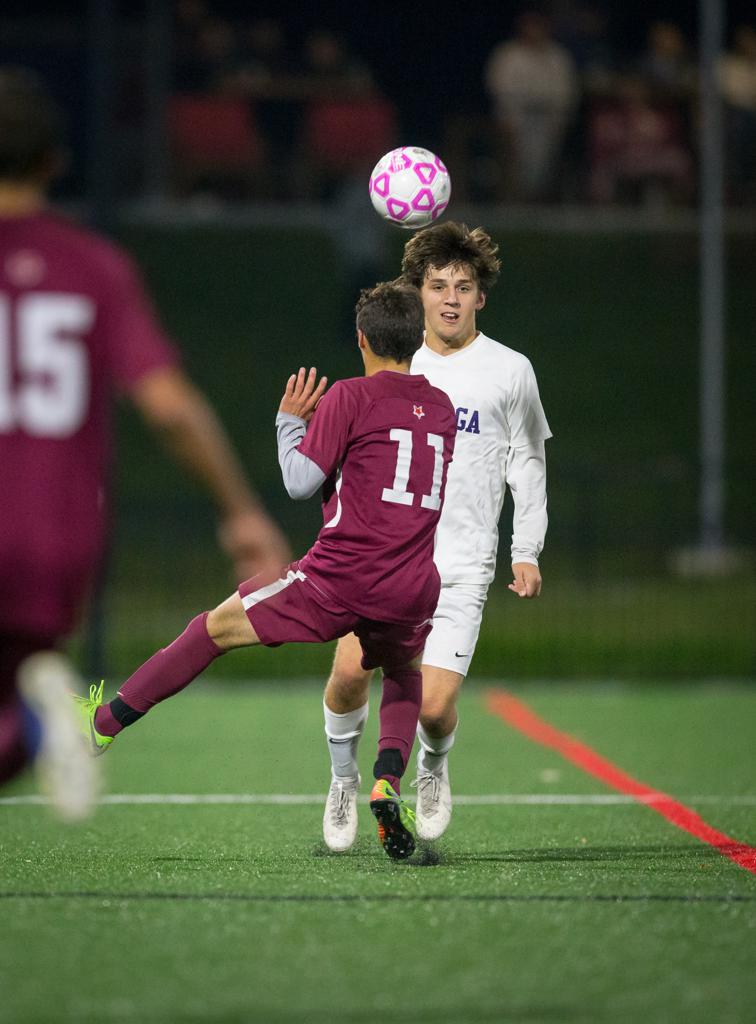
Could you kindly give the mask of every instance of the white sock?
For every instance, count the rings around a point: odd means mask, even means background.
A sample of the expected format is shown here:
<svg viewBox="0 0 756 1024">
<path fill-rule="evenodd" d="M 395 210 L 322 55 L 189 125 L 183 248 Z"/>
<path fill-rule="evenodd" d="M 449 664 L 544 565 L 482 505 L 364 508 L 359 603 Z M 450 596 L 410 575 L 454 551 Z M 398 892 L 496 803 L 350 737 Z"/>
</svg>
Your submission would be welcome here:
<svg viewBox="0 0 756 1024">
<path fill-rule="evenodd" d="M 457 727 L 448 735 L 440 738 L 429 735 L 418 721 L 417 734 L 420 747 L 417 757 L 417 765 L 418 771 L 437 772 L 443 768 L 449 752 L 454 745 Z"/>
<path fill-rule="evenodd" d="M 357 779 L 358 775 L 357 752 L 359 741 L 364 730 L 368 715 L 369 705 L 367 701 L 362 707 L 343 714 L 337 714 L 329 709 L 324 701 L 325 732 L 328 740 L 328 748 L 332 766 L 332 777 Z"/>
</svg>

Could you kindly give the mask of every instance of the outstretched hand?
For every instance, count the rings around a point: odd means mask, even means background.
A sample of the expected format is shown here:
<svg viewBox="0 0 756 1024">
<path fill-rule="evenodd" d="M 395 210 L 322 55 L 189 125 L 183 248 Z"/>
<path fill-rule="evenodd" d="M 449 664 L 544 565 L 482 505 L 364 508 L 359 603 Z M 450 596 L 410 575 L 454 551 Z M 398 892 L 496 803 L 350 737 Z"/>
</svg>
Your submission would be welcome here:
<svg viewBox="0 0 756 1024">
<path fill-rule="evenodd" d="M 291 552 L 286 538 L 276 523 L 262 508 L 254 507 L 226 516 L 219 525 L 218 538 L 221 547 L 233 562 L 236 578 L 241 581 L 263 572 L 277 571 L 291 561 Z"/>
<path fill-rule="evenodd" d="M 540 596 L 542 582 L 540 572 L 538 567 L 529 563 L 513 563 L 512 567 L 513 581 L 507 588 L 521 598 L 534 598 Z"/>
<path fill-rule="evenodd" d="M 292 374 L 288 380 L 284 394 L 279 407 L 280 412 L 298 417 L 306 422 L 310 420 L 327 386 L 327 377 L 322 377 L 316 386 L 317 369 L 313 366 L 307 374 L 303 366 L 297 374 Z"/>
</svg>

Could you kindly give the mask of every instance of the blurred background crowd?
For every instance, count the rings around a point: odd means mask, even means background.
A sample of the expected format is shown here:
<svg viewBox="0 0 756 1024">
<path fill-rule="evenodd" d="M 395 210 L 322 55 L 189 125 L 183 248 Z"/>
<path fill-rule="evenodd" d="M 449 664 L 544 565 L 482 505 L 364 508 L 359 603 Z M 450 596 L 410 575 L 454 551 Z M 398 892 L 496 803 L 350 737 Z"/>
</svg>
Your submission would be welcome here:
<svg viewBox="0 0 756 1024">
<path fill-rule="evenodd" d="M 440 153 L 454 171 L 455 200 L 474 203 L 613 204 L 684 207 L 696 204 L 698 181 L 698 74 L 695 4 L 652 3 L 643 7 L 588 0 L 551 0 L 537 6 L 511 5 L 446 14 L 443 8 L 407 15 L 358 4 L 332 18 L 321 4 L 308 13 L 283 4 L 266 9 L 222 0 L 178 0 L 169 4 L 135 5 L 110 4 L 120 18 L 111 56 L 114 95 L 116 194 L 128 199 L 158 192 L 165 198 L 234 201 L 328 201 L 350 177 L 366 175 L 378 155 L 398 144 L 424 145 Z M 35 13 L 33 4 L 17 15 L 3 15 L 1 59 L 37 67 L 69 112 L 74 139 L 85 136 L 87 115 L 86 32 L 72 5 L 52 5 Z M 720 60 L 719 81 L 725 110 L 726 200 L 732 207 L 756 202 L 756 16 L 746 3 L 730 5 L 726 47 Z M 60 188 L 73 197 L 86 189 L 86 153 L 76 158 Z M 161 53 L 165 64 L 156 75 L 155 53 Z"/>
</svg>

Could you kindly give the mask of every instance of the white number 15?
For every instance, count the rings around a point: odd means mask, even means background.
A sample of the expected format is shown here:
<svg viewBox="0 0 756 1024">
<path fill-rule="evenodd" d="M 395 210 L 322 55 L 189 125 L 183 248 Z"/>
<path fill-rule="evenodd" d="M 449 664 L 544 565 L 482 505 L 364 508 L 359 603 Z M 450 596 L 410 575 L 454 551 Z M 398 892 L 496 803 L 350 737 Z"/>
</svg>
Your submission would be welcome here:
<svg viewBox="0 0 756 1024">
<path fill-rule="evenodd" d="M 80 337 L 90 328 L 94 318 L 94 304 L 84 296 L 59 293 L 27 293 L 17 301 L 14 308 L 8 296 L 0 293 L 0 434 L 18 429 L 37 437 L 64 438 L 76 433 L 85 420 L 89 403 L 89 371 L 88 352 Z M 15 375 L 12 357 L 15 337 L 16 365 Z"/>
</svg>

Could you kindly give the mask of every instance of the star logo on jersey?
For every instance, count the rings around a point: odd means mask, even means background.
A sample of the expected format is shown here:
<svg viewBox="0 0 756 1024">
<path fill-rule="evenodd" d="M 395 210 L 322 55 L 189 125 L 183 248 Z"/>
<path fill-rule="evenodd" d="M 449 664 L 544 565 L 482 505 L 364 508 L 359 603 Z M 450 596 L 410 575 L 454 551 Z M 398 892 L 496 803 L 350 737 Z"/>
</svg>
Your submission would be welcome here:
<svg viewBox="0 0 756 1024">
<path fill-rule="evenodd" d="M 45 276 L 46 268 L 44 259 L 36 252 L 32 250 L 17 250 L 7 257 L 5 265 L 5 272 L 13 284 L 20 288 L 31 288 L 39 284 Z"/>
<path fill-rule="evenodd" d="M 425 416 L 425 414 L 422 405 L 418 406 L 419 405 L 413 405 L 413 414 L 419 419 Z"/>
</svg>

